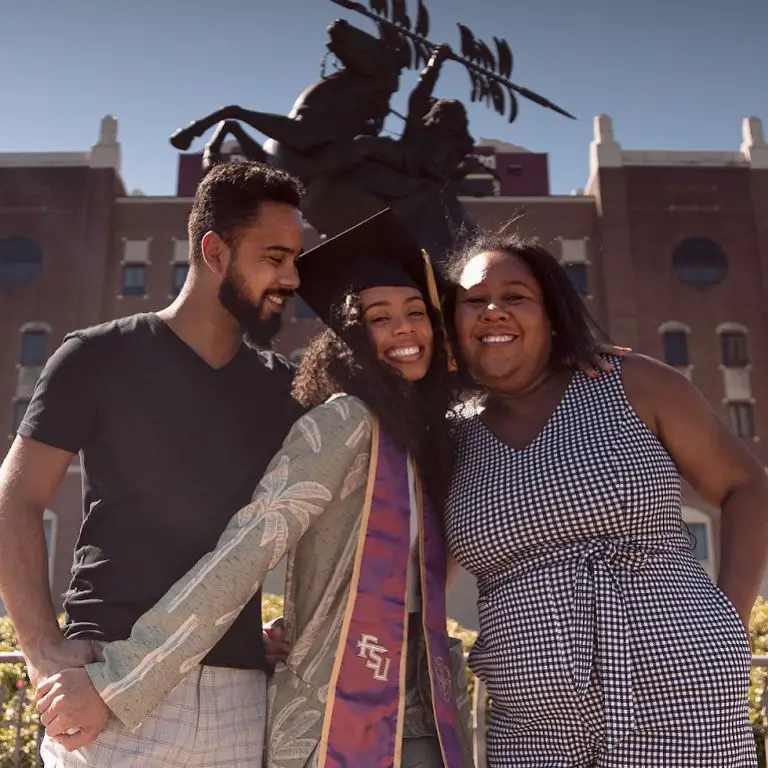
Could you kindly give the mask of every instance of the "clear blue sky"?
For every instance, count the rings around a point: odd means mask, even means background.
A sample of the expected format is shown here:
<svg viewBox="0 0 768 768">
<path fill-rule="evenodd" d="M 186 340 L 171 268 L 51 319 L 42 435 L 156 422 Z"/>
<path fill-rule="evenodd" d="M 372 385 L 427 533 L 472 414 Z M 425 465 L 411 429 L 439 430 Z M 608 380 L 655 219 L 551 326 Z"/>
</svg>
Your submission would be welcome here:
<svg viewBox="0 0 768 768">
<path fill-rule="evenodd" d="M 110 112 L 118 118 L 126 184 L 152 194 L 172 194 L 175 189 L 177 154 L 166 141 L 170 132 L 222 105 L 236 102 L 253 109 L 286 113 L 301 89 L 317 77 L 326 39 L 325 25 L 339 15 L 369 28 L 369 22 L 323 0 L 0 0 L 0 151 L 85 150 L 95 141 L 101 116 Z M 616 138 L 626 149 L 738 149 L 741 117 L 757 114 L 768 124 L 768 0 L 472 0 L 426 0 L 431 14 L 433 39 L 458 47 L 457 20 L 469 25 L 478 37 L 506 36 L 516 57 L 513 80 L 543 94 L 580 117 L 576 123 L 521 100 L 520 116 L 513 126 L 484 106 L 471 106 L 472 135 L 503 139 L 550 155 L 551 188 L 557 194 L 585 184 L 593 116 L 604 111 L 614 118 Z M 448 63 L 436 94 L 469 100 L 467 75 L 457 64 Z M 395 107 L 401 109 L 416 74 L 406 73 Z"/>
</svg>

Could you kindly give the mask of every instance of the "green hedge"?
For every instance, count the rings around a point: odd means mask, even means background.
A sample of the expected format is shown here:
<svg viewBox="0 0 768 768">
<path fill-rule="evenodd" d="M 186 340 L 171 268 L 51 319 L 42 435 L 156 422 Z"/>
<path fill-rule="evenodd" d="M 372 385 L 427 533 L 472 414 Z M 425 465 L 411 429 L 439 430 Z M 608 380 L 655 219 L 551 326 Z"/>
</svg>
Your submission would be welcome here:
<svg viewBox="0 0 768 768">
<path fill-rule="evenodd" d="M 24 669 L 21 665 L 0 664 L 0 720 L 4 721 L 0 726 L 0 768 L 13 768 L 13 752 L 17 737 L 17 730 L 14 724 L 18 715 L 19 696 L 28 692 L 18 688 L 25 685 Z M 751 720 L 755 726 L 761 765 L 765 765 L 761 735 L 765 716 L 763 697 L 768 677 L 768 669 L 753 668 L 749 696 Z M 753 652 L 757 655 L 768 655 L 768 603 L 759 598 L 752 613 L 750 628 Z M 32 706 L 27 702 L 23 714 L 25 725 L 22 730 L 23 755 L 21 764 L 23 768 L 34 768 L 35 750 L 36 717 Z M 18 650 L 17 638 L 10 620 L 6 618 L 0 618 L 0 651 Z M 263 615 L 266 622 L 282 615 L 283 603 L 281 596 L 263 595 Z M 448 630 L 452 636 L 462 639 L 465 649 L 469 650 L 477 634 L 449 619 Z M 474 687 L 474 677 L 470 674 L 470 688 Z"/>
</svg>

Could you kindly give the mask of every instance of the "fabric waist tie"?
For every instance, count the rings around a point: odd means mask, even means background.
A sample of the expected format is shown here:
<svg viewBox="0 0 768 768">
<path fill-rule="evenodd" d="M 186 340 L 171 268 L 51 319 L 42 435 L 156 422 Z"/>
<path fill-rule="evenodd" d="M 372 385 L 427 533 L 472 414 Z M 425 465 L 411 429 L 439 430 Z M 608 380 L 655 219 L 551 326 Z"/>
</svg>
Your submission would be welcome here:
<svg viewBox="0 0 768 768">
<path fill-rule="evenodd" d="M 553 584 L 571 580 L 572 614 L 567 611 L 568 606 L 557 604 L 558 617 L 565 643 L 565 650 L 576 695 L 583 701 L 587 694 L 596 656 L 601 660 L 600 681 L 605 727 L 606 748 L 610 749 L 622 741 L 635 726 L 635 717 L 632 678 L 631 638 L 628 625 L 624 594 L 617 576 L 618 570 L 638 570 L 646 566 L 654 554 L 683 554 L 676 551 L 658 549 L 614 539 L 598 539 L 562 549 L 555 549 L 523 560 L 511 569 L 480 585 L 481 592 L 485 593 L 516 580 L 533 570 L 546 572 Z"/>
</svg>

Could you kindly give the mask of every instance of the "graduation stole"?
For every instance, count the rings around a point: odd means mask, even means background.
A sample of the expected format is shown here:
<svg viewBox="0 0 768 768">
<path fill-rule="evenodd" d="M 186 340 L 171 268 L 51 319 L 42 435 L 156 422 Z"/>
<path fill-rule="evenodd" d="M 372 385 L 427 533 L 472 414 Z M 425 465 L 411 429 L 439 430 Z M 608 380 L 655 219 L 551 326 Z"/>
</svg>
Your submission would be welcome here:
<svg viewBox="0 0 768 768">
<path fill-rule="evenodd" d="M 407 575 L 411 543 L 410 526 L 412 504 L 416 507 L 419 528 L 421 615 L 428 656 L 433 712 L 445 768 L 463 767 L 462 752 L 456 731 L 459 715 L 453 696 L 449 651 L 447 646 L 445 596 L 446 568 L 445 544 L 436 515 L 423 494 L 410 459 L 382 433 L 377 421 L 373 428 L 370 468 L 352 579 L 329 687 L 317 768 L 399 768 L 401 764 L 408 627 L 406 597 Z"/>
</svg>

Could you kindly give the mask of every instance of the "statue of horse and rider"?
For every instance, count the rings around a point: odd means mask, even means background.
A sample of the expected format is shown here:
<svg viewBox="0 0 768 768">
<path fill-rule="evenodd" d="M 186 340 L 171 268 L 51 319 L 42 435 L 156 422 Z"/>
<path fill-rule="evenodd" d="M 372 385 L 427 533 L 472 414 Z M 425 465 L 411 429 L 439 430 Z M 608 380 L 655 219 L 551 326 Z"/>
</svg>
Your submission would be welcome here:
<svg viewBox="0 0 768 768">
<path fill-rule="evenodd" d="M 328 50 L 342 66 L 307 88 L 298 98 L 288 116 L 248 110 L 236 105 L 224 107 L 175 132 L 169 140 L 176 149 L 188 150 L 193 140 L 219 124 L 204 152 L 204 169 L 222 160 L 223 141 L 233 135 L 246 159 L 270 163 L 302 179 L 307 191 L 302 207 L 305 219 L 321 234 L 331 236 L 390 206 L 417 241 L 439 261 L 462 233 L 471 233 L 476 225 L 456 196 L 457 183 L 470 173 L 489 173 L 473 155 L 466 110 L 460 101 L 432 98 L 443 63 L 450 58 L 463 64 L 472 78 L 472 100 L 484 99 L 499 112 L 505 112 L 507 92 L 512 122 L 517 114 L 515 92 L 564 114 L 569 114 L 537 95 L 508 81 L 513 59 L 505 41 L 495 39 L 499 60 L 461 24 L 463 55 L 458 57 L 447 45 L 434 45 L 426 39 L 429 24 L 426 9 L 420 0 L 415 32 L 401 2 L 394 1 L 390 20 L 387 0 L 372 0 L 372 12 L 352 0 L 332 1 L 377 21 L 380 37 L 375 37 L 340 19 L 328 25 Z M 380 136 L 403 69 L 424 64 L 417 86 L 410 94 L 404 130 L 398 139 Z M 260 146 L 242 127 L 243 123 L 269 138 Z"/>
</svg>

